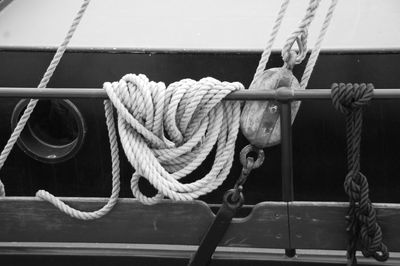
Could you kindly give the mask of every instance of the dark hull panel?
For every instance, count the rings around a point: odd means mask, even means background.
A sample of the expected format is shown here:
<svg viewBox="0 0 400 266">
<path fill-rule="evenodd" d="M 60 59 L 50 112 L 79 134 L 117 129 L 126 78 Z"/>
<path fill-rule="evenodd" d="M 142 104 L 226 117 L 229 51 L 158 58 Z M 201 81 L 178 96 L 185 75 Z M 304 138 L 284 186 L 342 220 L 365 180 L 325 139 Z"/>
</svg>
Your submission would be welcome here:
<svg viewBox="0 0 400 266">
<path fill-rule="evenodd" d="M 144 73 L 152 80 L 168 83 L 184 78 L 200 79 L 205 76 L 212 76 L 218 79 L 230 81 L 239 81 L 248 87 L 259 59 L 259 53 L 207 52 L 159 52 L 73 50 L 66 53 L 48 87 L 72 88 L 76 87 L 101 88 L 104 81 L 115 81 L 127 73 Z M 110 194 L 111 187 L 110 156 L 102 100 L 73 100 L 86 121 L 87 133 L 82 149 L 71 160 L 55 164 L 40 163 L 27 155 L 16 146 L 0 174 L 10 196 L 32 196 L 39 189 L 45 189 L 59 196 L 106 197 Z M 321 201 L 347 201 L 342 185 L 346 169 L 345 158 L 344 117 L 332 107 L 331 101 L 303 101 L 293 127 L 294 200 Z M 374 100 L 367 108 L 365 114 L 361 163 L 362 170 L 369 180 L 372 202 L 399 202 L 400 181 L 399 177 L 400 167 L 400 132 L 399 103 L 393 100 Z M 309 85 L 309 89 L 328 88 L 334 82 L 371 82 L 378 88 L 399 88 L 398 73 L 400 66 L 400 52 L 322 52 Z M 0 87 L 33 87 L 38 84 L 53 54 L 54 50 L 2 49 L 0 53 Z M 254 171 L 245 188 L 246 204 L 255 204 L 261 201 L 281 201 L 280 145 L 265 149 L 266 157 L 263 167 Z M 0 99 L 0 147 L 4 146 L 10 134 L 10 118 L 18 99 Z M 220 189 L 202 198 L 209 203 L 220 203 L 224 190 L 231 188 L 240 171 L 241 166 L 237 155 L 231 173 Z M 122 197 L 130 197 L 129 180 L 133 170 L 122 153 L 121 155 Z M 191 180 L 204 173 L 211 164 L 213 159 L 211 155 L 202 168 L 186 179 Z M 280 54 L 272 55 L 270 67 L 281 66 Z M 248 143 L 241 134 L 237 143 L 237 152 Z M 300 79 L 304 66 L 297 66 L 293 73 Z"/>
</svg>

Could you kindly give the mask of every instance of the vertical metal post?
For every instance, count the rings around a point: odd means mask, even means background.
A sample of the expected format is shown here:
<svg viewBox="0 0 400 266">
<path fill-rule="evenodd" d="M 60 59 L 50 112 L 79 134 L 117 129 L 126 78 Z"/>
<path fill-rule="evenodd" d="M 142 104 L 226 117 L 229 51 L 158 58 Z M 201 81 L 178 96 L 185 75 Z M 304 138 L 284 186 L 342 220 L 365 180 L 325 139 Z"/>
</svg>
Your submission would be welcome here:
<svg viewBox="0 0 400 266">
<path fill-rule="evenodd" d="M 294 200 L 293 175 L 293 165 L 292 142 L 291 112 L 291 101 L 280 101 L 280 112 L 281 134 L 281 164 L 282 186 L 282 201 L 289 202 Z M 296 250 L 289 247 L 285 251 L 286 256 L 290 257 L 294 257 L 296 254 Z M 288 216 L 289 238 L 289 242 L 291 238 L 290 233 L 290 217 Z M 288 215 L 289 213 L 289 206 L 288 208 Z"/>
</svg>

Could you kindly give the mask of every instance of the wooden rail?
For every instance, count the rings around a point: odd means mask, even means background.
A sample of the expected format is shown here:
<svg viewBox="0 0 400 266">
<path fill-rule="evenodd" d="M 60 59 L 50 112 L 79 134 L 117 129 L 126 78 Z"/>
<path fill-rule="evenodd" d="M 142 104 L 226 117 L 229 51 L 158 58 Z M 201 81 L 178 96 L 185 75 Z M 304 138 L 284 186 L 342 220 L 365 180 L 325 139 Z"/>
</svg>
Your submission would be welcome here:
<svg viewBox="0 0 400 266">
<path fill-rule="evenodd" d="M 184 202 L 174 202 L 166 200 L 159 204 L 151 206 L 144 205 L 134 199 L 121 199 L 111 213 L 100 219 L 92 221 L 84 221 L 73 219 L 57 210 L 53 205 L 32 197 L 7 197 L 0 200 L 0 255 L 16 255 L 20 254 L 41 255 L 134 256 L 150 256 L 186 258 L 190 256 L 211 222 L 214 215 L 209 207 L 202 201 Z M 284 248 L 292 247 L 300 250 L 293 260 L 313 262 L 344 262 L 344 252 L 326 252 L 321 250 L 345 250 L 347 241 L 344 217 L 348 203 L 312 202 L 263 202 L 254 206 L 250 214 L 244 218 L 235 218 L 216 254 L 216 258 L 271 260 L 284 259 Z M 400 265 L 400 259 L 395 252 L 400 252 L 400 204 L 375 204 L 379 222 L 382 228 L 385 242 L 394 256 L 384 265 Z M 63 198 L 67 203 L 76 208 L 86 210 L 95 210 L 107 201 L 102 198 Z M 378 264 L 372 260 L 365 260 L 369 263 Z M 305 250 L 319 250 L 314 252 Z M 289 227 L 287 221 L 289 217 Z"/>
</svg>

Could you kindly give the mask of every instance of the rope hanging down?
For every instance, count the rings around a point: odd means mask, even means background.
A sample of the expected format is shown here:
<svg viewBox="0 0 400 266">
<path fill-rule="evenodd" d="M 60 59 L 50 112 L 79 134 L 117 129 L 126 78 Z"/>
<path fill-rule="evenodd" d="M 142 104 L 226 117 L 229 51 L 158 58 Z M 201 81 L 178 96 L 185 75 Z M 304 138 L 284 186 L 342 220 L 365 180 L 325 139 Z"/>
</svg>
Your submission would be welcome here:
<svg viewBox="0 0 400 266">
<path fill-rule="evenodd" d="M 350 205 L 348 212 L 347 221 L 347 230 L 349 234 L 349 239 L 347 255 L 348 261 L 348 265 L 356 265 L 357 262 L 355 253 L 359 242 L 363 255 L 367 257 L 373 257 L 379 261 L 384 261 L 388 259 L 389 255 L 386 245 L 382 241 L 382 232 L 376 218 L 376 213 L 369 198 L 369 191 L 367 179 L 360 171 L 360 148 L 362 124 L 362 107 L 369 102 L 373 95 L 373 84 L 346 84 L 332 84 L 332 99 L 334 107 L 346 115 L 347 154 L 348 170 L 344 185 L 346 193 L 349 197 Z"/>
<path fill-rule="evenodd" d="M 321 49 L 322 41 L 326 33 L 338 1 L 332 0 L 325 18 L 315 46 L 306 67 L 300 84 L 292 73 L 292 69 L 295 64 L 300 64 L 306 56 L 307 50 L 308 29 L 312 22 L 315 16 L 321 0 L 310 0 L 309 4 L 304 17 L 300 22 L 298 27 L 288 38 L 285 45 L 282 50 L 282 58 L 284 62 L 284 66 L 280 68 L 274 68 L 265 70 L 271 51 L 273 44 L 286 11 L 289 3 L 289 0 L 283 0 L 281 7 L 272 30 L 271 36 L 259 62 L 256 72 L 249 88 L 251 90 L 275 90 L 282 86 L 289 87 L 292 91 L 300 89 L 305 90 Z M 280 105 L 275 101 L 251 101 L 246 103 L 243 109 L 241 119 L 241 129 L 243 134 L 251 143 L 259 148 L 263 148 L 275 145 L 280 142 L 280 122 L 278 109 Z M 294 101 L 291 105 L 293 122 L 300 106 L 300 101 Z M 299 53 L 292 49 L 295 41 L 298 44 Z"/>
<path fill-rule="evenodd" d="M 127 75 L 117 83 L 105 83 L 104 87 L 118 112 L 118 126 L 122 144 L 128 159 L 136 170 L 132 177 L 131 186 L 133 194 L 144 203 L 152 204 L 167 196 L 175 200 L 190 200 L 212 191 L 222 183 L 228 174 L 233 160 L 234 146 L 239 125 L 240 107 L 239 102 L 219 102 L 228 94 L 244 87 L 239 83 L 220 82 L 211 78 L 206 78 L 197 82 L 188 79 L 173 83 L 167 89 L 163 83 L 150 82 L 144 75 Z M 105 101 L 106 122 L 109 132 L 112 161 L 112 194 L 107 204 L 96 212 L 82 212 L 71 208 L 49 193 L 42 190 L 37 192 L 37 196 L 50 202 L 67 214 L 80 219 L 93 219 L 98 218 L 109 212 L 116 202 L 119 194 L 119 166 L 118 149 L 111 102 Z M 63 54 L 89 2 L 86 0 L 82 5 L 64 41 L 57 51 L 38 88 L 46 86 Z M 178 180 L 192 172 L 208 155 L 215 143 L 218 145 L 216 159 L 210 173 L 201 179 L 189 184 L 182 184 Z M 38 100 L 32 100 L 28 106 L 0 157 L 0 169 L 24 127 Z M 268 45 L 261 59 L 257 72 L 264 68 L 270 54 L 273 43 L 290 0 L 284 0 Z M 295 37 L 305 43 L 309 26 L 317 8 L 320 0 L 311 0 L 307 14 L 302 23 L 302 36 Z M 144 176 L 159 192 L 155 197 L 147 197 L 141 193 L 138 186 L 139 176 Z M 321 32 L 317 43 L 321 43 L 337 1 L 333 0 Z M 315 60 L 310 67 L 310 74 Z M 0 192 L 3 187 L 0 182 Z M 164 129 L 168 136 L 164 136 Z"/>
<path fill-rule="evenodd" d="M 186 79 L 173 83 L 166 88 L 164 83 L 151 82 L 143 75 L 128 74 L 118 82 L 104 84 L 104 88 L 118 112 L 118 125 L 121 142 L 128 159 L 136 171 L 133 175 L 131 181 L 133 195 L 145 204 L 154 204 L 165 196 L 175 200 L 191 200 L 212 191 L 222 184 L 229 172 L 232 164 L 236 139 L 239 127 L 240 109 L 240 102 L 221 101 L 224 97 L 234 91 L 244 89 L 242 84 L 236 82 L 232 83 L 222 82 L 212 78 L 204 78 L 199 81 Z M 184 184 L 177 181 L 189 174 L 199 166 L 211 151 L 216 142 L 217 145 L 215 160 L 211 170 L 206 176 L 192 183 Z M 140 176 L 145 177 L 159 192 L 155 197 L 147 197 L 140 192 L 138 184 Z"/>
<path fill-rule="evenodd" d="M 287 62 L 293 46 L 296 41 L 298 42 L 300 51 L 297 55 L 295 63 L 300 64 L 306 56 L 307 52 L 308 29 L 314 19 L 321 0 L 310 0 L 305 16 L 300 22 L 298 27 L 288 38 L 281 52 L 283 61 Z M 326 15 L 316 42 L 313 48 L 301 80 L 301 89 L 305 89 L 307 86 L 321 49 L 322 43 L 334 13 L 338 0 L 332 0 Z M 283 0 L 272 30 L 268 43 L 262 54 L 252 82 L 252 84 L 261 77 L 265 69 L 271 53 L 273 44 L 276 38 L 289 4 L 290 0 Z"/>
<path fill-rule="evenodd" d="M 84 0 L 70 27 L 66 36 L 62 44 L 58 48 L 52 60 L 38 86 L 38 89 L 42 89 L 46 87 L 51 78 L 63 55 L 66 50 L 69 43 L 72 38 L 74 33 L 80 22 L 89 4 L 90 0 Z M 0 171 L 3 166 L 20 135 L 29 119 L 38 101 L 37 99 L 31 99 L 11 135 L 7 143 L 2 151 L 0 155 Z M 5 190 L 4 185 L 0 179 L 0 196 L 5 196 Z"/>
<path fill-rule="evenodd" d="M 106 119 L 109 133 L 111 154 L 112 154 L 112 194 L 105 206 L 98 210 L 93 212 L 80 212 L 68 206 L 52 195 L 45 191 L 41 190 L 36 193 L 37 196 L 50 202 L 66 213 L 73 217 L 85 220 L 99 218 L 109 212 L 116 203 L 117 201 L 120 189 L 120 181 L 118 148 L 112 113 L 112 105 L 109 101 L 105 101 Z M 45 88 L 50 80 L 63 55 L 89 4 L 91 0 L 84 0 L 71 25 L 64 40 L 57 50 L 38 87 L 40 89 Z M 3 166 L 16 142 L 29 119 L 38 101 L 37 99 L 32 99 L 27 106 L 5 147 L 0 155 L 0 171 Z M 3 184 L 0 179 L 0 196 L 5 196 L 5 190 Z"/>
<path fill-rule="evenodd" d="M 70 207 L 51 194 L 43 190 L 38 192 L 37 196 L 51 203 L 63 212 L 75 218 L 86 220 L 99 218 L 109 211 L 115 203 L 118 197 L 119 187 L 119 164 L 116 132 L 113 117 L 112 102 L 117 110 L 118 116 L 118 127 L 121 142 L 128 160 L 137 171 L 132 174 L 131 187 L 133 194 L 137 199 L 146 204 L 155 204 L 166 196 L 174 200 L 192 200 L 217 188 L 226 179 L 232 164 L 236 139 L 239 127 L 240 105 L 239 101 L 225 102 L 221 101 L 225 96 L 234 91 L 244 88 L 240 83 L 221 82 L 212 78 L 205 78 L 199 81 L 185 79 L 174 83 L 166 88 L 164 83 L 151 82 L 143 75 L 127 74 L 119 82 L 105 83 L 104 87 L 111 101 L 105 101 L 106 120 L 110 138 L 113 173 L 113 190 L 109 203 L 99 211 L 91 212 L 83 212 Z M 211 151 L 217 142 L 216 158 L 212 169 L 205 177 L 192 183 L 184 184 L 177 181 L 189 174 L 199 166 Z M 148 197 L 141 193 L 138 185 L 139 179 L 143 175 L 158 191 L 157 195 Z"/>
</svg>

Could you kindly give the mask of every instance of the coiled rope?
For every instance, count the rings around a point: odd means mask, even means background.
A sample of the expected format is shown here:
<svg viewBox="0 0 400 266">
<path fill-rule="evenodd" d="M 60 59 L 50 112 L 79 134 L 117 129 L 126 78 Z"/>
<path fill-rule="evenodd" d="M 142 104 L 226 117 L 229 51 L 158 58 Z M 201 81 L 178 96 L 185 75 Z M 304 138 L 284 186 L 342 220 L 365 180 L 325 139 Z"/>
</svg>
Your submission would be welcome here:
<svg viewBox="0 0 400 266">
<path fill-rule="evenodd" d="M 120 188 L 118 146 L 114 121 L 112 103 L 118 111 L 118 128 L 122 145 L 129 161 L 135 169 L 131 182 L 133 195 L 146 204 L 154 204 L 166 196 L 174 200 L 191 200 L 212 191 L 224 181 L 228 174 L 233 161 L 234 147 L 239 125 L 240 102 L 220 102 L 227 94 L 244 88 L 240 83 L 221 82 L 212 78 L 205 78 L 199 81 L 187 79 L 176 82 L 167 87 L 162 83 L 150 82 L 145 75 L 125 75 L 119 82 L 103 84 L 110 99 L 104 102 L 106 119 L 109 136 L 112 161 L 112 193 L 107 204 L 99 210 L 91 212 L 75 210 L 45 190 L 37 191 L 36 196 L 50 202 L 63 212 L 75 218 L 86 220 L 100 218 L 111 210 L 117 201 Z M 89 2 L 85 0 L 78 13 L 64 41 L 57 51 L 38 88 L 44 88 L 47 84 L 62 56 Z M 211 151 L 215 143 L 217 143 L 216 158 L 213 166 L 208 174 L 201 179 L 189 184 L 178 182 L 181 178 L 187 175 L 199 166 Z M 256 72 L 255 78 L 263 71 L 270 55 L 273 43 L 290 0 L 284 0 L 275 23 L 271 37 L 263 54 Z M 18 124 L 0 157 L 0 169 L 24 127 L 38 100 L 32 100 Z M 306 44 L 308 28 L 314 16 L 320 0 L 311 0 L 305 16 L 300 25 L 301 30 L 296 37 Z M 159 192 L 153 197 L 144 196 L 139 190 L 138 181 L 141 176 L 145 177 Z M 318 40 L 316 44 L 321 44 L 337 1 L 333 0 Z M 306 66 L 310 76 L 319 52 L 317 48 L 315 59 Z M 290 51 L 294 41 L 290 46 L 286 45 L 285 52 Z M 282 52 L 284 59 L 286 53 Z M 0 182 L 0 188 L 4 188 Z"/>
<path fill-rule="evenodd" d="M 384 261 L 388 259 L 389 255 L 387 247 L 382 241 L 382 232 L 376 218 L 376 213 L 369 198 L 369 190 L 367 178 L 360 172 L 360 148 L 362 125 L 362 107 L 370 101 L 373 95 L 374 88 L 372 84 L 341 84 L 332 84 L 332 101 L 335 108 L 346 115 L 347 156 L 348 170 L 344 184 L 345 191 L 349 198 L 350 204 L 347 219 L 347 230 L 349 234 L 349 239 L 347 255 L 348 261 L 348 265 L 356 265 L 357 263 L 355 252 L 359 241 L 363 255 L 367 257 L 373 257 L 379 261 Z"/>
<path fill-rule="evenodd" d="M 221 100 L 227 95 L 234 91 L 244 89 L 243 85 L 237 82 L 232 83 L 222 82 L 212 78 L 204 78 L 199 81 L 186 79 L 173 83 L 166 88 L 163 83 L 150 82 L 144 75 L 136 75 L 130 74 L 123 77 L 120 82 L 105 83 L 104 88 L 118 112 L 118 125 L 121 142 L 128 159 L 136 171 L 131 178 L 131 186 L 134 196 L 146 204 L 154 204 L 165 196 L 175 200 L 191 200 L 212 191 L 222 184 L 229 172 L 232 164 L 236 140 L 239 127 L 240 105 L 239 101 L 231 102 Z M 184 184 L 177 181 L 189 174 L 199 166 L 210 152 L 217 142 L 217 146 L 214 164 L 209 173 L 204 177 L 192 183 Z M 142 194 L 138 186 L 138 181 L 141 176 L 145 177 L 159 192 L 155 197 L 148 197 Z"/>
</svg>

